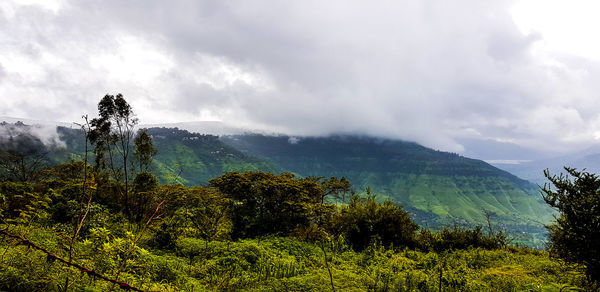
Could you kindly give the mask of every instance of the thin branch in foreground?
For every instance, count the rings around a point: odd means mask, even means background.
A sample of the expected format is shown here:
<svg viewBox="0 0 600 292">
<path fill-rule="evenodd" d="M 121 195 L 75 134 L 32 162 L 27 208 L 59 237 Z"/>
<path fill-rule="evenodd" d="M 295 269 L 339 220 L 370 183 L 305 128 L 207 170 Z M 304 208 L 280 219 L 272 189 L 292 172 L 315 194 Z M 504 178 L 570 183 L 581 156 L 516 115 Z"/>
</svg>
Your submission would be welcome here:
<svg viewBox="0 0 600 292">
<path fill-rule="evenodd" d="M 64 264 L 75 268 L 91 277 L 95 277 L 108 282 L 113 283 L 113 285 L 119 285 L 120 289 L 134 291 L 139 291 L 143 292 L 144 290 L 134 287 L 124 282 L 109 278 L 94 271 L 80 265 L 64 259 L 52 253 L 46 249 L 40 246 L 20 235 L 16 234 L 11 234 L 5 231 L 0 229 L 0 234 L 12 238 L 19 240 L 21 244 L 22 244 L 40 251 L 44 252 L 47 256 L 47 261 L 53 262 L 54 261 L 58 261 Z"/>
<path fill-rule="evenodd" d="M 143 228 L 140 232 L 137 238 L 135 239 L 130 248 L 125 255 L 117 273 L 115 279 L 118 280 L 120 276 L 121 273 L 125 267 L 129 256 L 130 256 L 138 242 L 141 238 L 143 234 L 146 229 L 150 224 L 152 220 L 156 217 L 161 206 L 165 201 L 166 200 L 162 200 L 157 206 L 154 212 L 147 221 Z M 116 283 L 113 282 L 113 284 L 111 287 L 109 291 L 113 290 Z"/>
</svg>

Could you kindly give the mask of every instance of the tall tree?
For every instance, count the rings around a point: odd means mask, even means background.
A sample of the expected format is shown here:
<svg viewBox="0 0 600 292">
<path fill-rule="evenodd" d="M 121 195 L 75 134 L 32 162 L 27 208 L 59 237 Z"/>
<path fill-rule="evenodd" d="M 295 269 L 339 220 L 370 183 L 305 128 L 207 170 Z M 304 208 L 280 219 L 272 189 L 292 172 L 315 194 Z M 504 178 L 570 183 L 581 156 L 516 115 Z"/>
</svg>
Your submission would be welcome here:
<svg viewBox="0 0 600 292">
<path fill-rule="evenodd" d="M 344 176 L 340 179 L 336 177 L 330 177 L 329 179 L 325 179 L 322 177 L 317 177 L 315 181 L 319 182 L 323 190 L 321 194 L 321 203 L 325 203 L 325 198 L 329 196 L 338 201 L 342 201 L 342 202 L 346 200 L 346 195 L 354 195 L 354 192 L 350 183 Z"/>
<path fill-rule="evenodd" d="M 92 128 L 89 134 L 90 141 L 94 147 L 94 153 L 96 156 L 96 165 L 97 169 L 108 169 L 115 180 L 124 184 L 120 190 L 122 195 L 125 211 L 128 215 L 129 211 L 129 182 L 130 176 L 129 165 L 132 152 L 132 142 L 135 136 L 135 126 L 139 123 L 131 107 L 120 93 L 115 96 L 106 94 L 101 100 L 98 105 L 99 117 L 92 120 L 90 124 Z"/>
<path fill-rule="evenodd" d="M 136 158 L 139 163 L 140 172 L 143 171 L 148 171 L 153 159 L 154 155 L 156 155 L 157 151 L 153 145 L 152 138 L 148 134 L 146 129 L 141 129 L 138 134 L 134 141 L 135 149 L 134 153 Z"/>
<path fill-rule="evenodd" d="M 597 283 L 600 279 L 600 179 L 598 175 L 566 167 L 567 175 L 554 176 L 549 174 L 548 169 L 543 172 L 552 184 L 543 186 L 542 192 L 544 200 L 551 206 L 558 210 L 559 216 L 553 225 L 547 226 L 550 240 L 549 249 L 551 255 L 561 258 L 567 261 L 586 265 L 586 273 L 590 281 Z"/>
</svg>

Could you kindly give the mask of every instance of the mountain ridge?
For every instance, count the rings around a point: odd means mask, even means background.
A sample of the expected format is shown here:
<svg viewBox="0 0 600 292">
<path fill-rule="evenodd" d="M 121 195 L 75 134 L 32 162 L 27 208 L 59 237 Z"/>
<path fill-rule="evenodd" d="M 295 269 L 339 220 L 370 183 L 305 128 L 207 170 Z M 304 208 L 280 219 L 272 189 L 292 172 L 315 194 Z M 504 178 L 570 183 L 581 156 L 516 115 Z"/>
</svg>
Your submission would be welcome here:
<svg viewBox="0 0 600 292">
<path fill-rule="evenodd" d="M 158 153 L 153 162 L 153 170 L 162 182 L 168 182 L 177 176 L 179 182 L 189 185 L 205 185 L 208 180 L 228 171 L 267 171 L 276 173 L 291 172 L 301 176 L 345 176 L 359 191 L 369 187 L 383 199 L 388 198 L 403 206 L 416 216 L 415 220 L 423 226 L 436 227 L 446 226 L 456 223 L 475 225 L 486 224 L 486 214 L 492 214 L 493 221 L 506 228 L 540 234 L 544 232 L 543 225 L 550 221 L 552 212 L 541 199 L 534 185 L 509 173 L 480 160 L 463 157 L 457 154 L 430 149 L 413 142 L 365 136 L 334 135 L 326 137 L 295 137 L 283 135 L 250 134 L 218 136 L 194 133 L 176 128 L 149 128 L 148 132 L 153 138 Z M 83 134 L 80 129 L 59 127 L 59 133 L 66 146 L 64 150 L 58 150 L 53 154 L 56 162 L 80 159 L 83 152 Z"/>
<path fill-rule="evenodd" d="M 374 191 L 387 195 L 399 203 L 442 216 L 450 215 L 457 218 L 482 220 L 484 215 L 481 209 L 488 209 L 507 219 L 521 212 L 533 212 L 529 219 L 534 220 L 540 217 L 550 219 L 544 211 L 536 213 L 537 204 L 541 210 L 548 211 L 537 191 L 537 186 L 481 160 L 466 158 L 454 153 L 433 150 L 412 142 L 387 140 L 378 138 L 341 136 L 302 138 L 290 144 L 289 136 L 240 135 L 220 137 L 223 141 L 247 153 L 269 159 L 283 168 L 305 176 L 345 176 L 357 187 L 371 187 Z M 478 206 L 465 210 L 452 204 L 452 199 L 463 200 L 463 204 Z M 497 208 L 496 203 L 502 203 L 503 208 Z"/>
</svg>

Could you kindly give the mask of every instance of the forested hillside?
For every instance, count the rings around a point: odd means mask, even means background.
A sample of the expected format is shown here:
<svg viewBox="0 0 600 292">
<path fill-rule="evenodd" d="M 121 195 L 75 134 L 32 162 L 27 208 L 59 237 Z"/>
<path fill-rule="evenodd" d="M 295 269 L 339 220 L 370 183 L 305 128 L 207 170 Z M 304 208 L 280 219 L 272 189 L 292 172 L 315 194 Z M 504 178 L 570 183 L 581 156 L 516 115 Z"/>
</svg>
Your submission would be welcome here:
<svg viewBox="0 0 600 292">
<path fill-rule="evenodd" d="M 248 148 L 228 146 L 216 137 L 163 128 L 138 132 L 135 136 L 101 136 L 97 132 L 59 128 L 62 143 L 45 144 L 29 131 L 28 126 L 19 124 L 7 135 L 2 135 L 0 185 L 0 246 L 4 249 L 0 261 L 0 291 L 103 291 L 119 289 L 138 291 L 246 290 L 257 291 L 319 290 L 430 291 L 438 290 L 475 291 L 597 289 L 587 277 L 585 266 L 565 265 L 561 260 L 548 258 L 549 253 L 511 245 L 518 243 L 513 236 L 495 225 L 479 226 L 450 224 L 433 231 L 420 226 L 412 219 L 430 211 L 410 214 L 387 196 L 375 196 L 368 187 L 363 195 L 355 195 L 349 181 L 343 177 L 322 177 L 323 169 L 333 173 L 346 169 L 351 180 L 359 172 L 361 160 L 365 160 L 364 171 L 379 175 L 396 171 L 390 156 L 412 167 L 398 168 L 398 174 L 418 169 L 418 176 L 446 176 L 496 178 L 493 168 L 479 172 L 480 162 L 402 142 L 376 141 L 366 138 L 338 137 L 314 140 L 304 149 L 290 151 L 287 145 L 302 146 L 301 142 L 284 137 L 257 137 L 265 140 L 273 159 L 253 158 Z M 286 168 L 302 175 L 256 171 L 237 172 L 228 170 L 271 168 L 279 172 Z M 214 173 L 220 173 L 206 182 L 206 186 L 184 186 Z M 135 138 L 131 149 L 123 153 L 119 139 Z M 319 158 L 323 161 L 319 171 L 304 174 Z M 101 131 L 103 121 L 93 121 Z M 320 155 L 321 148 L 334 149 Z M 513 178 L 502 174 L 507 183 Z M 161 176 L 162 185 L 152 172 Z"/>
<path fill-rule="evenodd" d="M 136 179 L 129 197 L 123 197 L 123 185 L 80 161 L 45 169 L 39 180 L 27 182 L 0 181 L 0 249 L 0 291 L 106 291 L 120 289 L 127 291 L 437 291 L 558 291 L 596 289 L 586 278 L 583 267 L 565 264 L 558 259 L 550 259 L 547 252 L 509 246 L 504 233 L 454 227 L 433 233 L 419 228 L 402 208 L 390 202 L 378 203 L 372 196 L 351 198 L 349 204 L 342 206 L 326 203 L 325 197 L 346 192 L 350 186 L 340 179 L 296 178 L 291 174 L 276 175 L 262 172 L 228 173 L 212 180 L 210 186 L 189 188 L 179 185 L 159 185 Z"/>
<path fill-rule="evenodd" d="M 359 189 L 367 187 L 394 200 L 421 216 L 415 219 L 422 224 L 433 227 L 462 222 L 484 224 L 486 220 L 486 213 L 492 214 L 492 220 L 505 226 L 509 229 L 527 232 L 539 239 L 543 230 L 542 225 L 552 220 L 551 210 L 543 201 L 537 186 L 479 160 L 462 157 L 456 154 L 432 150 L 415 143 L 365 137 L 353 137 L 345 136 L 296 138 L 285 136 L 238 135 L 221 137 L 223 141 L 246 153 L 269 159 L 284 169 L 306 176 L 344 176 Z"/>
<path fill-rule="evenodd" d="M 175 128 L 150 128 L 146 130 L 158 151 L 152 162 L 152 169 L 162 183 L 177 181 L 189 186 L 206 185 L 210 179 L 229 171 L 251 171 L 256 170 L 282 172 L 281 168 L 267 160 L 258 158 L 244 153 L 224 143 L 216 136 L 193 133 Z M 72 129 L 58 126 L 58 131 L 62 141 L 68 146 L 64 149 L 57 149 L 51 152 L 52 159 L 55 163 L 68 161 L 72 158 L 80 159 L 84 152 L 84 133 L 79 129 Z"/>
<path fill-rule="evenodd" d="M 359 194 L 368 187 L 382 199 L 388 198 L 404 206 L 421 226 L 436 229 L 459 223 L 466 226 L 487 225 L 489 217 L 492 224 L 511 233 L 516 242 L 542 248 L 544 240 L 544 225 L 552 220 L 552 212 L 542 200 L 537 186 L 479 160 L 462 157 L 456 154 L 432 150 L 415 143 L 365 137 L 340 136 L 295 138 L 286 136 L 242 135 L 220 137 L 193 133 L 175 128 L 152 128 L 146 129 L 158 151 L 151 164 L 151 169 L 162 183 L 180 182 L 190 186 L 207 184 L 209 179 L 229 171 L 267 171 L 276 173 L 289 172 L 302 176 L 346 177 Z M 51 147 L 47 151 L 52 164 L 83 158 L 85 142 L 83 130 L 59 127 L 57 132 L 67 148 Z M 45 147 L 39 142 L 39 147 Z"/>
<path fill-rule="evenodd" d="M 494 221 L 507 228 L 524 232 L 528 242 L 538 241 L 544 231 L 541 226 L 552 220 L 551 212 L 541 199 L 538 185 L 543 185 L 542 165 L 548 165 L 553 172 L 560 172 L 562 165 L 560 161 L 536 165 L 535 185 L 480 160 L 466 158 L 453 153 L 432 150 L 415 143 L 368 137 L 344 136 L 298 138 L 285 136 L 272 136 L 253 134 L 218 136 L 194 133 L 175 128 L 149 128 L 148 132 L 152 136 L 159 151 L 153 163 L 153 169 L 162 183 L 173 179 L 168 175 L 181 174 L 176 178 L 187 185 L 205 185 L 209 179 L 227 171 L 263 170 L 278 173 L 289 171 L 302 176 L 346 176 L 360 193 L 368 186 L 381 197 L 388 197 L 403 205 L 412 213 L 419 224 L 435 228 L 456 223 L 486 224 L 486 213 L 493 215 Z M 60 136 L 68 145 L 67 149 L 53 148 L 50 153 L 54 163 L 66 161 L 83 153 L 82 134 L 79 130 L 59 127 Z M 519 167 L 505 166 L 521 175 Z M 595 160 L 586 159 L 587 165 Z M 579 165 L 582 163 L 571 163 L 567 165 Z"/>
</svg>

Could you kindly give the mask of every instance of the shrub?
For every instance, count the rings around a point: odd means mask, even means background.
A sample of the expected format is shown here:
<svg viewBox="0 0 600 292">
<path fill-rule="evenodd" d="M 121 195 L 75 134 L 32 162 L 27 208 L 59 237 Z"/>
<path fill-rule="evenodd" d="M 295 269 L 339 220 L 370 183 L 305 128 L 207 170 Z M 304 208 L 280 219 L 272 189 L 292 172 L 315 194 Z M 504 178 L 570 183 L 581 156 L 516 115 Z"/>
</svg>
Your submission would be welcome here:
<svg viewBox="0 0 600 292">
<path fill-rule="evenodd" d="M 355 195 L 351 198 L 350 203 L 346 206 L 342 207 L 340 214 L 335 220 L 333 228 L 335 233 L 342 235 L 347 239 L 349 244 L 356 250 L 362 250 L 374 242 L 379 242 L 384 246 L 403 247 L 401 246 L 412 247 L 415 245 L 415 234 L 419 227 L 410 217 L 408 213 L 400 206 L 388 201 L 381 203 L 376 202 L 375 196 L 361 197 Z"/>
<path fill-rule="evenodd" d="M 598 175 L 577 171 L 572 168 L 565 168 L 568 174 L 574 178 L 573 180 L 566 176 L 551 176 L 547 170 L 544 173 L 555 189 L 547 185 L 543 187 L 544 200 L 551 206 L 557 209 L 560 215 L 553 225 L 548 226 L 550 243 L 549 250 L 551 255 L 573 263 L 584 264 L 587 268 L 587 276 L 593 282 L 600 282 L 600 228 L 600 179 Z"/>
<path fill-rule="evenodd" d="M 438 252 L 449 250 L 474 248 L 495 249 L 502 247 L 506 245 L 506 237 L 504 233 L 500 232 L 489 235 L 483 235 L 481 226 L 478 226 L 472 229 L 462 229 L 456 226 L 453 228 L 444 228 L 441 232 L 433 233 L 428 230 L 423 230 L 417 235 L 418 247 L 422 250 L 426 251 L 431 250 Z"/>
<path fill-rule="evenodd" d="M 247 172 L 243 173 L 231 172 L 211 180 L 210 184 L 229 196 L 234 200 L 233 209 L 233 223 L 232 238 L 250 238 L 269 234 L 288 235 L 298 227 L 310 225 L 315 218 L 313 205 L 320 203 L 323 197 L 324 191 L 320 184 L 315 179 L 295 179 L 293 174 L 287 173 L 278 175 L 262 172 Z"/>
</svg>

